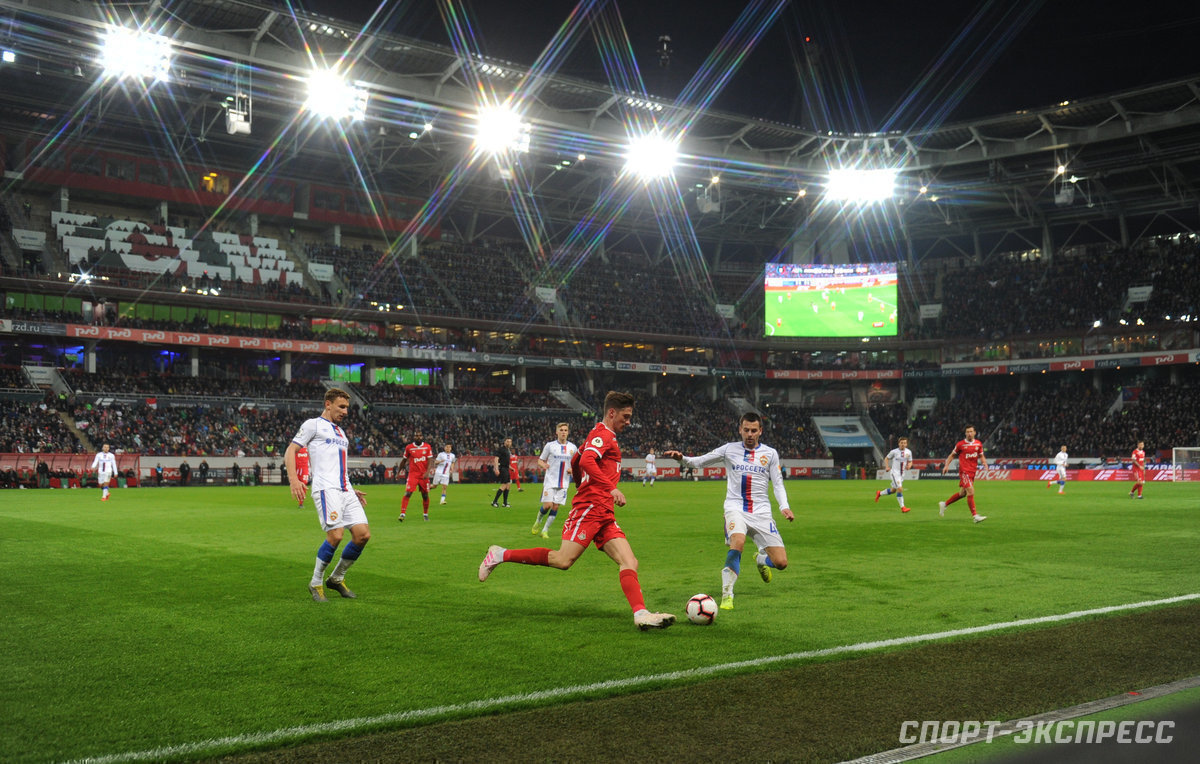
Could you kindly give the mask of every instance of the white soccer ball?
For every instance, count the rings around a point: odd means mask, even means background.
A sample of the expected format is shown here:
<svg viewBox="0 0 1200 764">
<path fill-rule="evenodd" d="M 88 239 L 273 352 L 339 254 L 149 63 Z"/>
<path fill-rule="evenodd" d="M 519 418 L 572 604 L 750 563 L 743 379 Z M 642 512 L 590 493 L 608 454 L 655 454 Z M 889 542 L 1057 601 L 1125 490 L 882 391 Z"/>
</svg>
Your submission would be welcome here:
<svg viewBox="0 0 1200 764">
<path fill-rule="evenodd" d="M 686 614 L 690 622 L 699 625 L 708 625 L 712 623 L 717 613 L 717 605 L 714 599 L 706 594 L 697 594 L 690 598 L 685 607 Z"/>
</svg>

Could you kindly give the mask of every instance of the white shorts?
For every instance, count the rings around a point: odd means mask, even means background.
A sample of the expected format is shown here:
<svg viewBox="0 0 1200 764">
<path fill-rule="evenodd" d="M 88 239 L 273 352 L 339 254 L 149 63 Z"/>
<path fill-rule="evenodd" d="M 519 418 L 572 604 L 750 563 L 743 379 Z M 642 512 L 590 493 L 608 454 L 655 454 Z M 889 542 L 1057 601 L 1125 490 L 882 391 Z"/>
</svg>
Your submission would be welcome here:
<svg viewBox="0 0 1200 764">
<path fill-rule="evenodd" d="M 439 485 L 450 485 L 450 474 L 445 474 L 435 473 L 432 480 L 432 485 L 436 486 Z"/>
<path fill-rule="evenodd" d="M 552 504 L 560 506 L 566 503 L 568 488 L 556 488 L 545 484 L 542 494 L 541 499 L 542 504 Z"/>
<path fill-rule="evenodd" d="M 761 549 L 772 547 L 784 547 L 784 543 L 770 513 L 765 511 L 761 513 L 751 513 L 739 510 L 725 510 L 725 539 L 728 546 L 730 536 L 738 533 L 746 535 Z"/>
<path fill-rule="evenodd" d="M 898 474 L 893 472 L 894 473 L 890 473 L 891 481 L 891 488 L 902 489 L 903 479 L 903 473 Z"/>
<path fill-rule="evenodd" d="M 657 472 L 656 468 L 647 468 L 644 473 L 646 477 L 656 477 Z"/>
<path fill-rule="evenodd" d="M 1065 466 L 1056 466 L 1057 475 L 1060 480 L 1065 480 L 1067 477 L 1067 471 Z"/>
<path fill-rule="evenodd" d="M 98 471 L 98 485 L 102 487 L 108 485 L 113 477 L 113 473 L 108 471 Z"/>
<path fill-rule="evenodd" d="M 312 496 L 322 528 L 326 532 L 337 528 L 348 527 L 368 522 L 364 509 L 356 494 L 353 490 L 341 491 L 333 490 L 313 492 Z"/>
</svg>

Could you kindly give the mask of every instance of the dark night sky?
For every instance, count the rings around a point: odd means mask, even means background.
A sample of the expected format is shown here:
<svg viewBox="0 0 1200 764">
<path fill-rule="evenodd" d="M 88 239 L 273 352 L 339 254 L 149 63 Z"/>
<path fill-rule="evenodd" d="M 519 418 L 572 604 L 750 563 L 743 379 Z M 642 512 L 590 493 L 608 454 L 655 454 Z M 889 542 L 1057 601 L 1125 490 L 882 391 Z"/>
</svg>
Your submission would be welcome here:
<svg viewBox="0 0 1200 764">
<path fill-rule="evenodd" d="M 870 131 L 934 125 L 1117 92 L 1199 73 L 1200 6 L 1192 2 L 1089 3 L 1052 0 L 1023 2 L 926 0 L 920 3 L 880 2 L 873 0 L 791 0 L 714 104 L 717 109 L 820 129 Z M 675 98 L 747 4 L 729 0 L 616 0 L 650 95 Z M 531 64 L 576 3 L 565 0 L 469 0 L 465 3 L 483 53 L 520 64 Z M 393 32 L 445 44 L 448 38 L 433 0 L 391 2 L 382 25 Z M 605 82 L 591 34 L 584 35 L 560 71 L 565 74 Z M 362 23 L 374 6 L 363 2 L 311 0 L 297 5 L 338 18 Z M 669 69 L 659 68 L 656 40 L 670 34 L 673 52 Z"/>
</svg>

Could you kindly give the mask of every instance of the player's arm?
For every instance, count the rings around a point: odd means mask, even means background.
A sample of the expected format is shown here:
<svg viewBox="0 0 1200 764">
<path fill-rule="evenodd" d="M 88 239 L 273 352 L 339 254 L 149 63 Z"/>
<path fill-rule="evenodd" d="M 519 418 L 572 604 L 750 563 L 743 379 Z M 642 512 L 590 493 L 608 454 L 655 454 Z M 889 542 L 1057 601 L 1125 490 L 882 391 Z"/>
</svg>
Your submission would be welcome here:
<svg viewBox="0 0 1200 764">
<path fill-rule="evenodd" d="M 884 468 L 885 466 L 885 471 L 890 471 L 891 469 L 891 461 L 890 457 L 885 457 L 885 461 Z"/>
<path fill-rule="evenodd" d="M 296 454 L 301 446 L 297 442 L 293 441 L 288 446 L 284 455 L 284 461 L 287 471 L 291 493 L 293 497 L 299 504 L 303 504 L 305 498 L 307 487 L 298 477 L 296 467 Z"/>
<path fill-rule="evenodd" d="M 987 459 L 981 447 L 979 454 L 978 462 L 980 466 L 987 467 Z"/>
<path fill-rule="evenodd" d="M 957 454 L 957 444 L 951 452 L 947 457 L 944 463 L 942 470 L 943 474 L 947 472 L 952 461 Z"/>
<path fill-rule="evenodd" d="M 695 468 L 705 467 L 719 462 L 723 460 L 725 455 L 722 447 L 701 456 L 691 457 L 684 455 L 678 451 L 665 451 L 663 455 L 668 457 L 677 459 L 687 466 Z"/>
<path fill-rule="evenodd" d="M 769 473 L 774 495 L 782 516 L 790 522 L 794 521 L 795 514 L 790 509 L 790 504 L 782 476 L 781 468 L 776 456 L 773 461 Z"/>
</svg>

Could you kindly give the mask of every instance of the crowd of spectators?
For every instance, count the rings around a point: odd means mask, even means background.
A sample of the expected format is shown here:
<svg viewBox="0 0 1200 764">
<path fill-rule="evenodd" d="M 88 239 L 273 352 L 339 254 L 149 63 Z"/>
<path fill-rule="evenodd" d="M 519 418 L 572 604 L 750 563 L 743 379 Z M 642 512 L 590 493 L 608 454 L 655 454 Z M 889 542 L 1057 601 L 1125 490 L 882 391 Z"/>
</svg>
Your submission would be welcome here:
<svg viewBox="0 0 1200 764">
<path fill-rule="evenodd" d="M 381 383 L 374 386 L 356 386 L 356 390 L 373 404 L 388 404 L 460 408 L 464 407 L 515 408 L 544 410 L 551 409 L 564 409 L 563 404 L 554 397 L 544 392 L 531 391 L 521 392 L 510 390 L 460 387 L 450 390 L 439 387 L 409 387 L 387 383 Z"/>
<path fill-rule="evenodd" d="M 19 367 L 0 366 L 0 388 L 9 389 L 31 389 L 32 385 L 23 370 Z"/>
<path fill-rule="evenodd" d="M 918 415 L 911 424 L 909 446 L 915 458 L 941 458 L 946 456 L 963 436 L 966 425 L 974 426 L 979 440 L 986 442 L 991 435 L 1009 416 L 1019 397 L 1018 387 L 1015 381 L 1006 378 L 995 382 L 988 380 L 969 386 L 964 385 L 955 397 L 939 401 L 931 413 Z"/>
<path fill-rule="evenodd" d="M 57 403 L 52 397 L 42 401 L 34 403 L 0 400 L 0 453 L 69 453 L 82 452 L 84 447 L 58 415 Z"/>
</svg>

